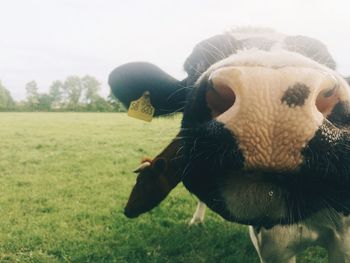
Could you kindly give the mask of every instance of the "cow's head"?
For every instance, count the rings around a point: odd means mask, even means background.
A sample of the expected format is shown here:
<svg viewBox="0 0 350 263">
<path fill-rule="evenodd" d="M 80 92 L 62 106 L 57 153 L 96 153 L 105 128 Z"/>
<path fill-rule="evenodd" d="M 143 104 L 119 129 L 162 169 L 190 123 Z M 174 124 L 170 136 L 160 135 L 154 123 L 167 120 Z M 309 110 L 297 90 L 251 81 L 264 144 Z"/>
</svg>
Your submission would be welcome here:
<svg viewBox="0 0 350 263">
<path fill-rule="evenodd" d="M 127 217 L 132 218 L 136 217 L 143 213 L 148 212 L 158 205 L 181 180 L 181 162 L 180 155 L 181 157 L 182 140 L 178 139 L 175 139 L 158 155 L 153 160 L 148 158 L 144 159 L 139 167 L 134 172 L 138 174 L 136 182 L 132 190 L 125 208 L 124 213 Z"/>
<path fill-rule="evenodd" d="M 287 224 L 303 219 L 315 212 L 325 209 L 331 213 L 348 213 L 350 208 L 350 130 L 349 85 L 336 71 L 334 61 L 322 43 L 306 37 L 254 38 L 237 39 L 228 34 L 213 37 L 198 44 L 184 65 L 189 77 L 182 81 L 177 81 L 153 65 L 145 63 L 135 63 L 122 66 L 111 73 L 110 84 L 114 93 L 128 106 L 131 100 L 139 98 L 145 90 L 149 90 L 157 115 L 178 111 L 184 111 L 181 133 L 184 147 L 182 180 L 186 187 L 215 211 L 229 220 L 247 224 L 270 226 L 278 223 Z"/>
</svg>

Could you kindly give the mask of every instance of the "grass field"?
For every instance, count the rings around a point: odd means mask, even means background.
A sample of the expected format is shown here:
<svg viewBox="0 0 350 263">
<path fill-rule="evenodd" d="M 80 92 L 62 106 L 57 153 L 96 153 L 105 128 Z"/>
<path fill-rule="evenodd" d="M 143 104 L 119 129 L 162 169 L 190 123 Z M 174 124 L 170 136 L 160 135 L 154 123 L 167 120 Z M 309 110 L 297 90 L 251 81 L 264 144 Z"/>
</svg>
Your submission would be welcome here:
<svg viewBox="0 0 350 263">
<path fill-rule="evenodd" d="M 188 263 L 213 262 L 260 262 L 248 237 L 247 227 L 227 222 L 212 212 L 207 213 L 204 225 L 192 227 L 187 225 L 196 205 L 196 198 L 188 193 L 181 184 L 161 205 L 149 213 L 131 221 L 123 215 L 123 207 L 136 177 L 131 171 L 136 167 L 143 156 L 154 156 L 171 140 L 178 130 L 180 118 L 156 119 L 151 124 L 128 118 L 125 114 L 79 113 L 0 113 L 0 262 L 125 262 L 129 263 L 146 262 L 184 262 Z M 326 262 L 324 250 L 313 248 L 299 256 L 299 262 Z"/>
</svg>

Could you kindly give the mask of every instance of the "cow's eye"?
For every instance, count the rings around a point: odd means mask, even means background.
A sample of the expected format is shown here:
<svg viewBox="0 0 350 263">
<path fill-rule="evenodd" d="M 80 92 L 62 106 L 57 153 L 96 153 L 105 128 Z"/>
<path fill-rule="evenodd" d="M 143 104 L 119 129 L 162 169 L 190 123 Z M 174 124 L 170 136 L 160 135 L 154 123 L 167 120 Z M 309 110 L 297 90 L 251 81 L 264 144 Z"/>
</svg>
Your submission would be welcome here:
<svg viewBox="0 0 350 263">
<path fill-rule="evenodd" d="M 211 111 L 214 118 L 218 116 L 232 107 L 234 103 L 236 98 L 235 94 L 232 89 L 227 85 L 223 83 L 217 82 L 215 84 L 211 81 L 209 79 L 209 85 L 207 86 L 206 97 L 207 104 Z"/>
</svg>

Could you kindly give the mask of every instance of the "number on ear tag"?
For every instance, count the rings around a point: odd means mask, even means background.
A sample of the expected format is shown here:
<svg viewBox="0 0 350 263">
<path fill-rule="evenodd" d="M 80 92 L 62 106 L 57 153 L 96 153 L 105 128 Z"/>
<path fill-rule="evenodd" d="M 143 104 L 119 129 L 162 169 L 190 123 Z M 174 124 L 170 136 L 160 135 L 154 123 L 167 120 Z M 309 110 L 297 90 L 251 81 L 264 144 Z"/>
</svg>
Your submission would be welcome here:
<svg viewBox="0 0 350 263">
<path fill-rule="evenodd" d="M 137 100 L 131 102 L 128 111 L 128 116 L 139 119 L 144 121 L 151 122 L 153 118 L 154 112 L 154 108 L 151 104 L 150 99 L 150 93 L 147 91 L 143 93 L 142 97 Z"/>
</svg>

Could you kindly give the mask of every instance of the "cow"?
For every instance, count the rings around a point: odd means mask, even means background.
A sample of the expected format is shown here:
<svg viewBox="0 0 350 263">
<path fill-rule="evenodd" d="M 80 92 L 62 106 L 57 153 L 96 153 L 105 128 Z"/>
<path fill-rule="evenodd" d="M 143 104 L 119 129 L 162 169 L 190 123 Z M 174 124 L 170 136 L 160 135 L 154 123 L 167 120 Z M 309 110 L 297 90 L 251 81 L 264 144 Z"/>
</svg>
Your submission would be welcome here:
<svg viewBox="0 0 350 263">
<path fill-rule="evenodd" d="M 176 187 L 181 180 L 181 173 L 182 173 L 180 160 L 182 148 L 181 138 L 176 137 L 162 152 L 152 159 L 147 157 L 142 159 L 141 164 L 134 172 L 138 174 L 135 185 L 133 187 L 124 210 L 124 214 L 129 218 L 134 218 L 153 209 L 161 203 L 165 199 L 172 189 Z M 193 224 L 203 223 L 206 207 L 203 202 L 199 201 L 196 209 L 191 220 L 190 220 L 189 225 L 195 225 Z"/>
<path fill-rule="evenodd" d="M 167 115 L 176 112 L 183 112 L 179 136 L 183 146 L 181 158 L 181 180 L 185 187 L 207 206 L 226 220 L 250 226 L 248 232 L 262 262 L 295 262 L 297 253 L 311 245 L 318 245 L 327 249 L 329 261 L 333 263 L 350 262 L 350 125 L 350 89 L 346 79 L 337 72 L 336 63 L 325 45 L 321 41 L 305 36 L 289 36 L 269 30 L 238 30 L 217 35 L 198 43 L 183 65 L 188 77 L 182 80 L 177 80 L 156 66 L 146 62 L 133 62 L 118 67 L 109 75 L 109 84 L 115 96 L 128 108 L 131 101 L 140 98 L 145 91 L 149 92 L 155 116 Z"/>
<path fill-rule="evenodd" d="M 124 211 L 124 213 L 127 217 L 132 218 L 136 217 L 143 213 L 147 212 L 157 206 L 160 202 L 164 200 L 171 190 L 176 187 L 181 180 L 181 172 L 179 160 L 179 151 L 181 148 L 181 140 L 175 138 L 164 150 L 153 159 L 147 158 L 143 159 L 140 166 L 133 172 L 138 174 L 136 182 L 132 190 Z"/>
</svg>

